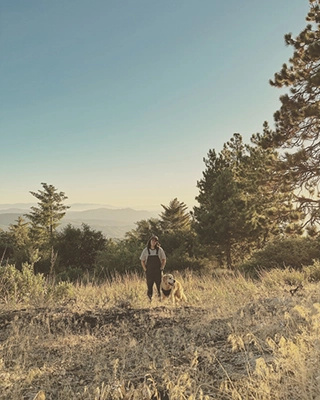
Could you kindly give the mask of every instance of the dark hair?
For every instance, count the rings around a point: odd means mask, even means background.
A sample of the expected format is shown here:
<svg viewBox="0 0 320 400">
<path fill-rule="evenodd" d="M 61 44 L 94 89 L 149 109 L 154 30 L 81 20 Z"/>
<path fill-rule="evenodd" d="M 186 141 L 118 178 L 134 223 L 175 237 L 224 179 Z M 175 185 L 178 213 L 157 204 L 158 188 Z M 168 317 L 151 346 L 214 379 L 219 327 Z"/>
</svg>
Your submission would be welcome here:
<svg viewBox="0 0 320 400">
<path fill-rule="evenodd" d="M 160 246 L 159 240 L 157 236 L 156 235 L 152 235 L 148 241 L 147 246 L 148 249 L 152 248 L 151 247 L 151 241 L 152 239 L 156 239 L 157 243 L 156 242 L 155 248 L 159 248 Z"/>
</svg>

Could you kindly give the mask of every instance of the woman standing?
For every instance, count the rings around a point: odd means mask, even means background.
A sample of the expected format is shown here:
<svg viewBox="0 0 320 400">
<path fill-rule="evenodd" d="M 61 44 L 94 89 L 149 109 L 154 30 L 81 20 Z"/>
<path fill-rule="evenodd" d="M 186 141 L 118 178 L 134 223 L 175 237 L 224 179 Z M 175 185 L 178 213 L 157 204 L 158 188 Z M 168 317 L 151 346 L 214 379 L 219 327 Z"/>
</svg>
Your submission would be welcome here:
<svg viewBox="0 0 320 400">
<path fill-rule="evenodd" d="M 164 269 L 166 262 L 166 256 L 164 250 L 160 246 L 159 240 L 157 236 L 153 235 L 149 240 L 146 248 L 142 252 L 140 258 L 142 267 L 146 274 L 147 287 L 148 289 L 147 294 L 151 302 L 153 291 L 153 287 L 155 283 L 159 298 L 160 296 L 160 288 L 162 273 Z"/>
</svg>

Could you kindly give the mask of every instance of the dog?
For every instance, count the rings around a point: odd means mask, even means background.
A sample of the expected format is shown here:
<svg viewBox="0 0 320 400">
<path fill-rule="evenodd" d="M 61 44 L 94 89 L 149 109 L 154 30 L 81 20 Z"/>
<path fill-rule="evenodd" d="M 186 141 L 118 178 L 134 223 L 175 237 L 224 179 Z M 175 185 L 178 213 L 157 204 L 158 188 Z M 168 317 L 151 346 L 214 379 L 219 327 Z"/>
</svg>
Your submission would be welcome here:
<svg viewBox="0 0 320 400">
<path fill-rule="evenodd" d="M 162 277 L 160 289 L 161 291 L 161 296 L 160 300 L 162 301 L 165 299 L 171 299 L 173 305 L 175 305 L 177 301 L 178 302 L 183 301 L 187 301 L 186 295 L 184 294 L 184 290 L 180 282 L 175 279 L 174 278 L 172 274 L 164 274 Z"/>
</svg>

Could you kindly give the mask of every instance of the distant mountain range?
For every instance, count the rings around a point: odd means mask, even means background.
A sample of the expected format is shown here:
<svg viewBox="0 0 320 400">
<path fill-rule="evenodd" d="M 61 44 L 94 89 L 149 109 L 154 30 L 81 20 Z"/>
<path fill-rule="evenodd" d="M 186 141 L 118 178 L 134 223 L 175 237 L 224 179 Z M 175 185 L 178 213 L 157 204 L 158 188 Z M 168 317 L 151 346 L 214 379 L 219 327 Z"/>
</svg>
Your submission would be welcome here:
<svg viewBox="0 0 320 400">
<path fill-rule="evenodd" d="M 75 227 L 80 227 L 83 223 L 88 225 L 93 229 L 101 232 L 108 238 L 123 238 L 125 234 L 136 227 L 136 222 L 147 219 L 159 217 L 159 212 L 143 210 L 136 210 L 129 208 L 118 209 L 111 206 L 104 206 L 92 204 L 73 204 L 67 211 L 65 216 L 61 221 L 60 229 L 69 224 Z M 0 204 L 0 229 L 7 230 L 10 224 L 15 224 L 19 216 L 23 216 L 30 212 L 30 207 L 38 205 L 29 203 L 19 203 L 15 204 Z"/>
</svg>

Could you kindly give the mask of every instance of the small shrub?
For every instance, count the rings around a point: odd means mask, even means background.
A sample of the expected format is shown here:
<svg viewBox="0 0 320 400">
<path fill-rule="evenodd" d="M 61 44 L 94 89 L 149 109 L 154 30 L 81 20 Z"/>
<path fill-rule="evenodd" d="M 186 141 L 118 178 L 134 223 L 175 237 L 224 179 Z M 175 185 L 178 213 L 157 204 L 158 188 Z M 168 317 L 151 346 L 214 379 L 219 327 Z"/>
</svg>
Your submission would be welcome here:
<svg viewBox="0 0 320 400">
<path fill-rule="evenodd" d="M 262 271 L 260 274 L 261 280 L 263 280 L 263 283 L 267 288 L 272 290 L 280 287 L 284 287 L 284 285 L 293 286 L 297 286 L 303 283 L 304 281 L 305 274 L 301 271 L 294 270 L 289 268 L 284 269 L 275 269 L 268 271 Z"/>
<path fill-rule="evenodd" d="M 57 284 L 48 284 L 43 274 L 35 274 L 32 265 L 27 264 L 23 264 L 21 272 L 13 265 L 4 266 L 0 267 L 0 302 L 9 303 L 43 304 L 44 301 L 52 300 L 57 301 L 68 299 L 74 297 L 74 285 L 67 282 L 61 282 Z"/>
<path fill-rule="evenodd" d="M 74 286 L 72 283 L 68 282 L 60 282 L 56 285 L 52 286 L 51 290 L 49 291 L 51 295 L 54 300 L 62 300 L 69 299 L 74 297 Z"/>
<path fill-rule="evenodd" d="M 305 272 L 306 278 L 308 281 L 315 282 L 319 282 L 320 280 L 320 261 L 318 260 L 314 260 L 312 264 L 308 266 L 304 267 L 303 271 Z"/>
<path fill-rule="evenodd" d="M 0 299 L 5 302 L 17 302 L 26 301 L 31 298 L 34 300 L 38 298 L 43 298 L 46 291 L 46 283 L 43 274 L 34 274 L 33 266 L 28 264 L 23 264 L 21 272 L 13 265 L 11 265 L 0 267 Z"/>
</svg>

